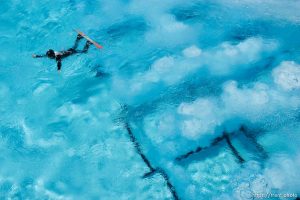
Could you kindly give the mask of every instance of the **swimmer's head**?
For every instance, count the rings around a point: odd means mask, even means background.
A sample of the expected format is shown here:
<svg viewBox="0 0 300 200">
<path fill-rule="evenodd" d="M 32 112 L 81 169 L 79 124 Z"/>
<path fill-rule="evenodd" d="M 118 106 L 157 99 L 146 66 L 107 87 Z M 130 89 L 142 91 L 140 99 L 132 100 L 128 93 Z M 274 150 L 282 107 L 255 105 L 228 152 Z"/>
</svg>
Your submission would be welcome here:
<svg viewBox="0 0 300 200">
<path fill-rule="evenodd" d="M 47 57 L 51 58 L 55 58 L 55 54 L 54 50 L 50 49 L 46 52 Z"/>
</svg>

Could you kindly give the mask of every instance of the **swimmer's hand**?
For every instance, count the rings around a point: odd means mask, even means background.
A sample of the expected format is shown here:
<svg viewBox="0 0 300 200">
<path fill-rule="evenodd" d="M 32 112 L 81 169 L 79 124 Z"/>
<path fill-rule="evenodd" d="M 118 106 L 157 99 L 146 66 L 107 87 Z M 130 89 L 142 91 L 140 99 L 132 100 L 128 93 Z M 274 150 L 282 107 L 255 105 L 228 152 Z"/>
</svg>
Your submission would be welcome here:
<svg viewBox="0 0 300 200">
<path fill-rule="evenodd" d="M 32 57 L 35 58 L 38 56 L 36 54 L 32 54 Z"/>
</svg>

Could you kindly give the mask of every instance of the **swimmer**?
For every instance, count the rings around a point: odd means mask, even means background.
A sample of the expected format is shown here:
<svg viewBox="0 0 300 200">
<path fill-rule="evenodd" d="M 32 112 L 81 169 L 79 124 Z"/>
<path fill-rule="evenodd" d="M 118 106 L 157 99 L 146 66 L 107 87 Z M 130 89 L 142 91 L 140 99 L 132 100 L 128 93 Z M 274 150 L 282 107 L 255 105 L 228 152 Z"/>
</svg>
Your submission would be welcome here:
<svg viewBox="0 0 300 200">
<path fill-rule="evenodd" d="M 34 58 L 38 58 L 47 57 L 51 59 L 55 59 L 57 64 L 57 70 L 60 71 L 61 69 L 62 63 L 62 59 L 74 54 L 79 53 L 87 53 L 90 45 L 92 44 L 92 42 L 88 40 L 87 41 L 83 49 L 81 50 L 77 50 L 78 45 L 80 40 L 83 38 L 85 38 L 80 34 L 78 34 L 74 44 L 73 47 L 65 51 L 55 51 L 51 49 L 50 49 L 43 55 L 39 55 L 33 54 L 32 57 Z"/>
</svg>

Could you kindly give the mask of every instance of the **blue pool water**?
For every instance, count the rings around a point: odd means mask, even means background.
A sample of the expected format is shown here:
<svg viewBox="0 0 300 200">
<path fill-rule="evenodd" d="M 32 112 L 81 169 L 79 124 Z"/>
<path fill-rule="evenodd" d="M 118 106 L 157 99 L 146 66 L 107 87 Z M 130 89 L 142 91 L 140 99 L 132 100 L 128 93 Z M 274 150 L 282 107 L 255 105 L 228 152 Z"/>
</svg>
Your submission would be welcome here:
<svg viewBox="0 0 300 200">
<path fill-rule="evenodd" d="M 213 1 L 197 0 L 149 0 L 105 0 L 85 1 L 81 0 L 43 1 L 2 0 L 0 7 L 0 199 L 140 199 L 181 199 L 185 200 L 218 199 L 254 199 L 255 195 L 274 194 L 291 194 L 293 199 L 300 195 L 300 39 L 300 3 L 296 0 L 281 1 L 277 0 L 217 0 Z M 76 37 L 73 28 L 78 28 L 105 47 L 101 50 L 91 47 L 88 54 L 71 56 L 63 60 L 62 71 L 58 74 L 55 61 L 44 58 L 32 59 L 32 53 L 43 54 L 47 49 L 65 50 L 71 47 Z"/>
</svg>

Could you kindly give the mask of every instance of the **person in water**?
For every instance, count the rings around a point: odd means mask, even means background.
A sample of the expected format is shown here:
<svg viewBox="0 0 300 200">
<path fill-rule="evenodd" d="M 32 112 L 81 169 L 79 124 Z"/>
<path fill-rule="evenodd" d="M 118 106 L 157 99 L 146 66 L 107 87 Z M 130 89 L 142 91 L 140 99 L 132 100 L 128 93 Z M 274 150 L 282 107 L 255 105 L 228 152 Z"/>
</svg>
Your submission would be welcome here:
<svg viewBox="0 0 300 200">
<path fill-rule="evenodd" d="M 32 57 L 35 58 L 47 57 L 51 59 L 55 59 L 57 63 L 57 70 L 60 71 L 61 69 L 62 63 L 62 59 L 67 57 L 73 54 L 78 53 L 87 53 L 88 50 L 90 45 L 93 44 L 89 41 L 87 41 L 83 49 L 81 50 L 77 50 L 77 49 L 79 42 L 79 41 L 84 37 L 79 34 L 78 34 L 74 44 L 72 48 L 71 48 L 66 51 L 58 51 L 58 52 L 51 49 L 48 50 L 45 55 L 39 55 L 33 54 Z"/>
</svg>

